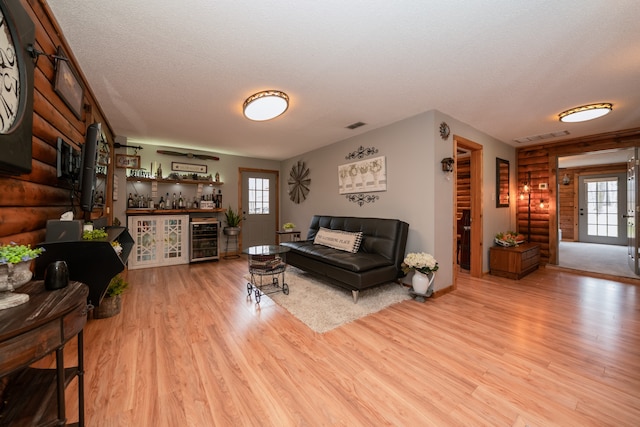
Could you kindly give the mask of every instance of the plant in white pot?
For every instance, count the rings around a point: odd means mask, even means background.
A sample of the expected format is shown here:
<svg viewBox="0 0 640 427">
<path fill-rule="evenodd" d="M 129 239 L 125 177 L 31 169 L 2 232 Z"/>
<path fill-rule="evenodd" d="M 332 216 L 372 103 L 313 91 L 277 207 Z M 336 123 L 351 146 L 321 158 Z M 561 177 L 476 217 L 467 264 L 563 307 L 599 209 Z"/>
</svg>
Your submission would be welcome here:
<svg viewBox="0 0 640 427">
<path fill-rule="evenodd" d="M 435 271 L 437 271 L 439 267 L 437 262 L 431 254 L 422 252 L 418 253 L 408 253 L 401 266 L 404 273 L 407 274 L 411 271 L 415 272 L 412 279 L 413 292 L 420 295 L 430 296 L 432 291 L 433 282 L 435 277 Z"/>
<path fill-rule="evenodd" d="M 31 266 L 33 259 L 37 258 L 44 250 L 44 248 L 31 248 L 30 245 L 21 245 L 11 242 L 10 244 L 4 245 L 0 245 L 0 309 L 10 308 L 27 302 L 30 297 L 26 294 L 12 294 L 13 290 L 25 284 L 31 280 L 32 276 Z"/>
<path fill-rule="evenodd" d="M 243 218 L 230 206 L 225 213 L 225 221 L 227 225 L 222 231 L 227 235 L 238 235 L 240 232 L 240 224 Z"/>
<path fill-rule="evenodd" d="M 32 274 L 30 269 L 33 259 L 37 258 L 44 250 L 44 248 L 33 248 L 29 245 L 21 245 L 11 242 L 10 244 L 0 246 L 0 265 L 6 265 L 8 270 L 8 282 L 10 286 L 15 289 L 31 280 Z"/>
</svg>

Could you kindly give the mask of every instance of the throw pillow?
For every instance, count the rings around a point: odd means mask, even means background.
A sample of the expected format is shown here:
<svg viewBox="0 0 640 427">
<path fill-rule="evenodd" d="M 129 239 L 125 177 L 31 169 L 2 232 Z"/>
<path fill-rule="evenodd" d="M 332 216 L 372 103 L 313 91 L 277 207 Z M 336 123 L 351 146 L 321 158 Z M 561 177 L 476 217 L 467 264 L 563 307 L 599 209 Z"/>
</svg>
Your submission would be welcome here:
<svg viewBox="0 0 640 427">
<path fill-rule="evenodd" d="M 314 240 L 314 244 L 319 244 L 336 249 L 354 253 L 358 252 L 362 239 L 362 232 L 350 232 L 339 230 L 333 230 L 321 227 L 317 233 Z"/>
</svg>

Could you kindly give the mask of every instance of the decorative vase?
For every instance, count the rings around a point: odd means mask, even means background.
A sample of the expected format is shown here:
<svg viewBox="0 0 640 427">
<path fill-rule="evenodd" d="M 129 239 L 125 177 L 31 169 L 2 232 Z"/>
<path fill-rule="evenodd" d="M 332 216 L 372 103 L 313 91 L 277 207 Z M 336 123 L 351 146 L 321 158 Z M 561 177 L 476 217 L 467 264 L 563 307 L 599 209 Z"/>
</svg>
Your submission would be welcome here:
<svg viewBox="0 0 640 427">
<path fill-rule="evenodd" d="M 33 275 L 33 274 L 30 268 L 33 260 L 29 260 L 27 261 L 23 261 L 16 264 L 9 264 L 9 282 L 12 287 L 16 289 L 30 281 Z"/>
<path fill-rule="evenodd" d="M 412 283 L 413 291 L 417 294 L 427 294 L 428 289 L 433 283 L 435 276 L 433 272 L 427 274 L 419 272 L 420 271 L 415 270 L 412 279 Z"/>
</svg>

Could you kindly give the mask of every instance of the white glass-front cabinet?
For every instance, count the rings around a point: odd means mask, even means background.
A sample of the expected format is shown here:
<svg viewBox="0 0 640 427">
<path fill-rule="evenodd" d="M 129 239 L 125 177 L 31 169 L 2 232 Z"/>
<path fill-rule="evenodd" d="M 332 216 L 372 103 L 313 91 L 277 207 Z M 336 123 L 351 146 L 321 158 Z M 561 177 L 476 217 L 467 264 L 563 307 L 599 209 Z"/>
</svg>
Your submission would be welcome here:
<svg viewBox="0 0 640 427">
<path fill-rule="evenodd" d="M 147 216 L 129 216 L 128 221 L 128 229 L 134 241 L 134 245 L 129 258 L 129 268 L 134 269 L 158 266 L 181 264 L 189 263 L 189 215 L 149 215 Z"/>
</svg>

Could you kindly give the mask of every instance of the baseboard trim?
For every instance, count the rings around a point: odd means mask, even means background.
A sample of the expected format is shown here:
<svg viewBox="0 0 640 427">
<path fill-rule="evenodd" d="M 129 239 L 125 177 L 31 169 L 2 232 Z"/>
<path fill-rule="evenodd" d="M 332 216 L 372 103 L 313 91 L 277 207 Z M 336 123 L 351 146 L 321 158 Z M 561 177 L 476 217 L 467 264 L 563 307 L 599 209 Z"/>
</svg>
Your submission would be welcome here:
<svg viewBox="0 0 640 427">
<path fill-rule="evenodd" d="M 454 291 L 455 289 L 453 285 L 451 285 L 444 288 L 440 289 L 436 291 L 432 294 L 432 298 L 437 298 Z"/>
</svg>

